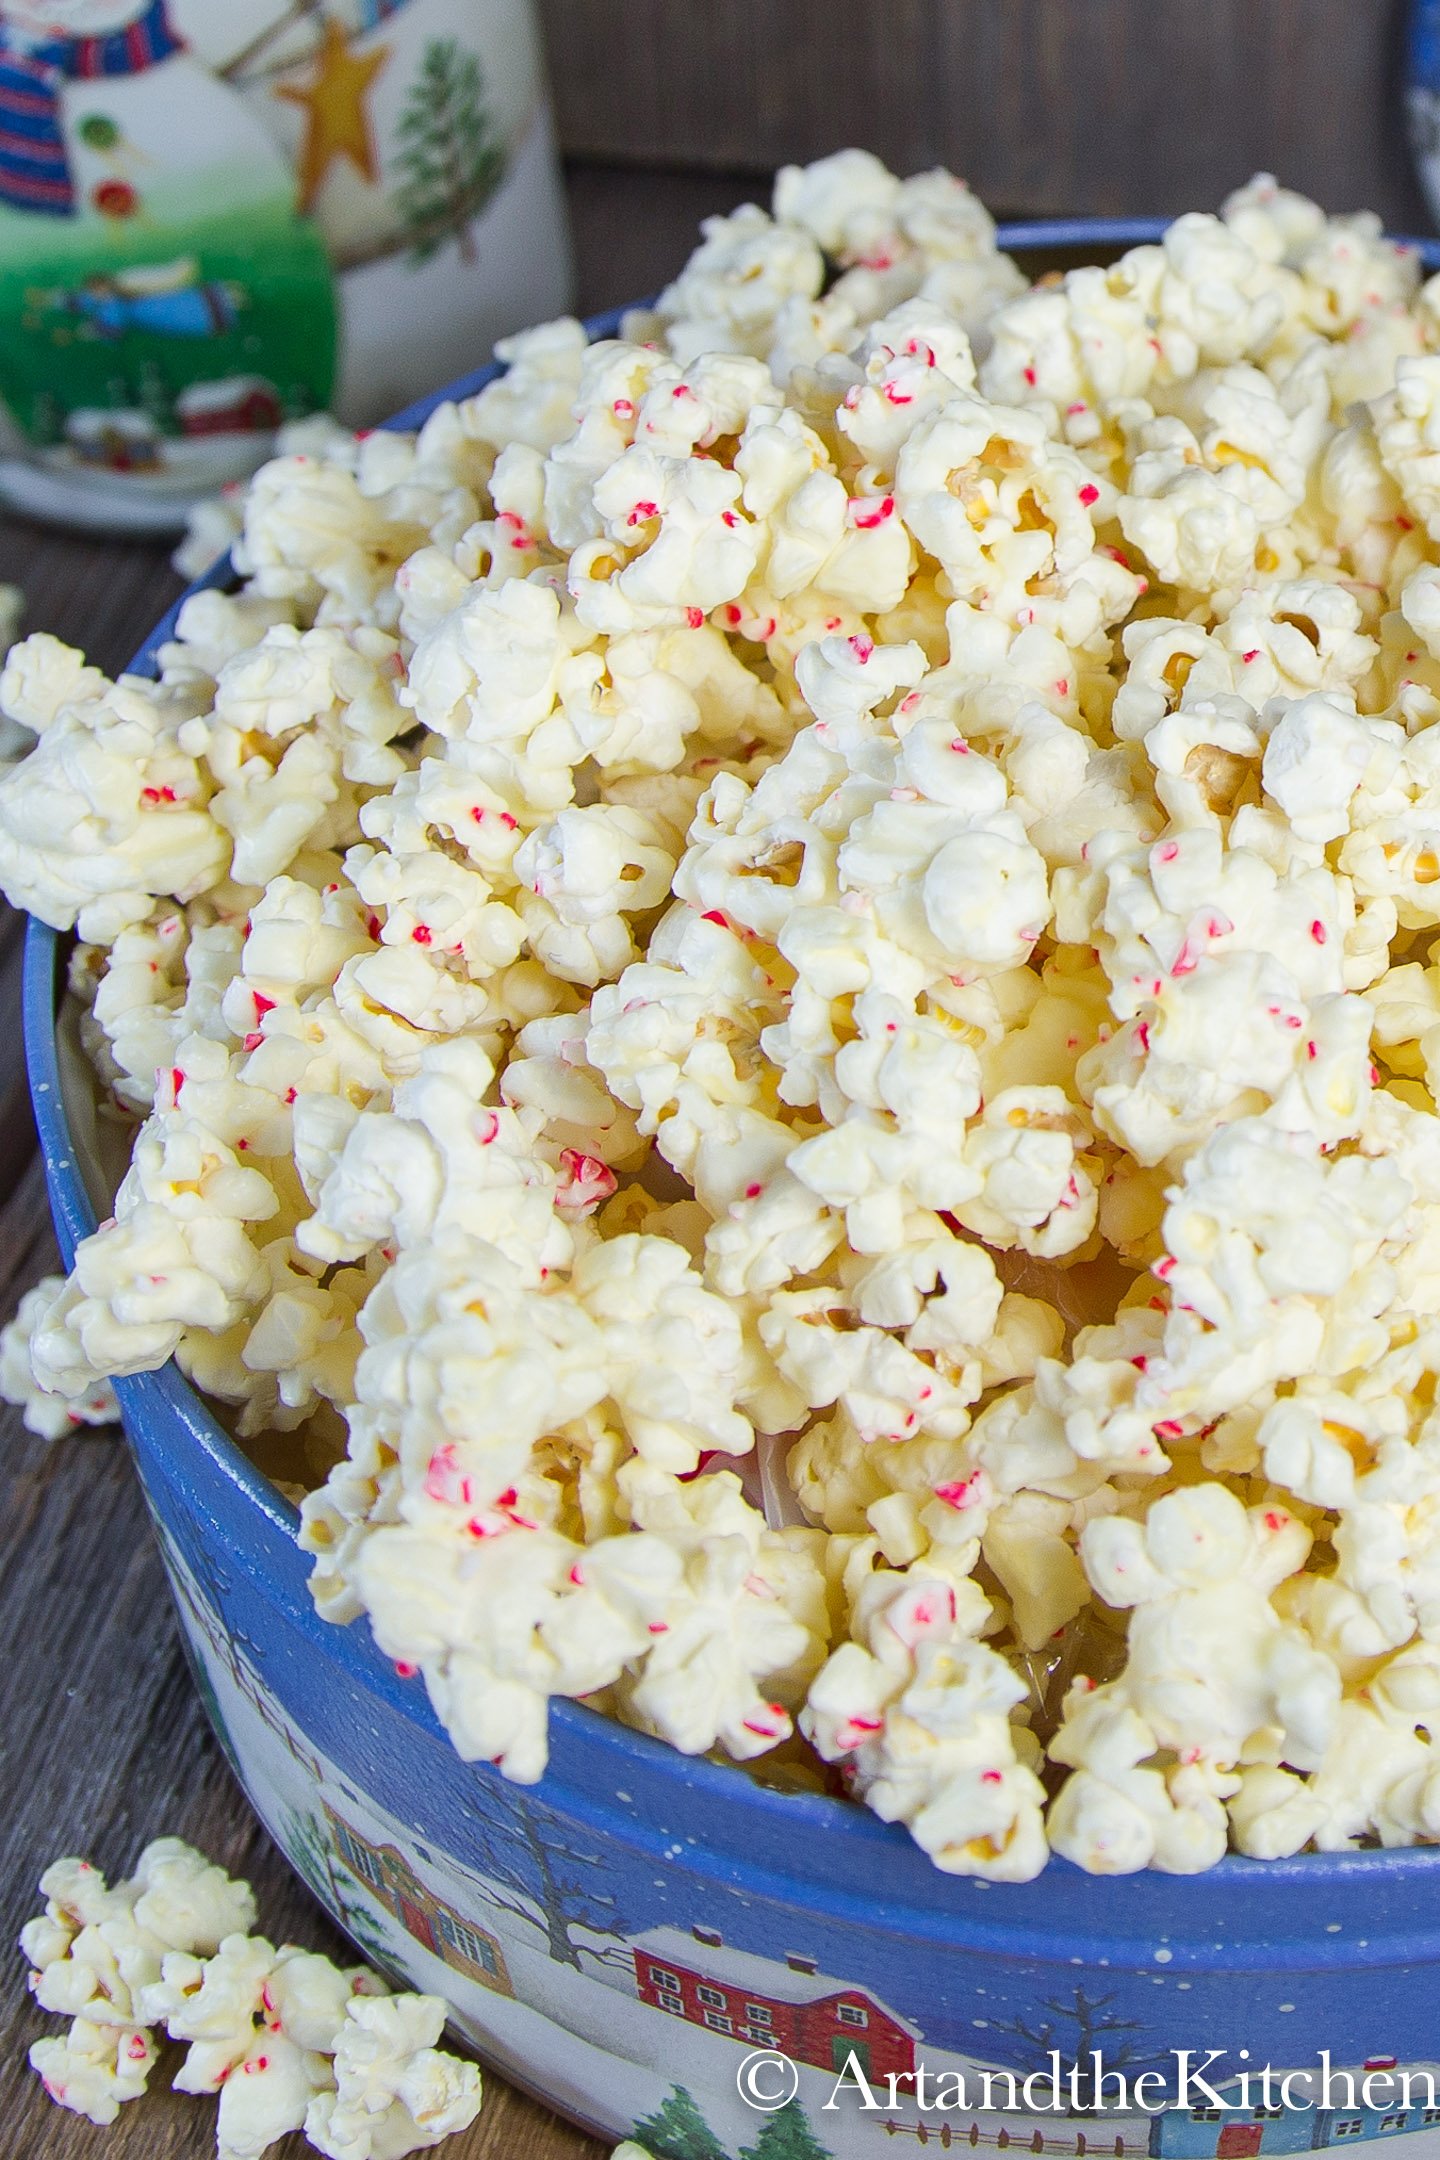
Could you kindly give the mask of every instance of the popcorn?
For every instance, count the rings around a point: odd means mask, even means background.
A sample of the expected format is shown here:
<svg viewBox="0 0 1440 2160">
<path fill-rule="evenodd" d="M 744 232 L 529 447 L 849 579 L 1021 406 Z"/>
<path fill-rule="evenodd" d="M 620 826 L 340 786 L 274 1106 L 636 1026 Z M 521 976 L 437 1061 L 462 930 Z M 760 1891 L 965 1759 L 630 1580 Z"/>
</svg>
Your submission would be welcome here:
<svg viewBox="0 0 1440 2160">
<path fill-rule="evenodd" d="M 21 1325 L 52 1405 L 173 1354 L 298 1491 L 317 1607 L 416 1668 L 461 1754 L 539 1777 L 551 1696 L 585 1700 L 690 1752 L 813 1749 L 949 1869 L 1024 1880 L 1053 1848 L 1096 1871 L 1204 1868 L 1224 1851 L 1440 1838 L 1429 1757 L 1440 1578 L 1431 1530 L 1440 1285 L 1440 605 L 1436 295 L 1370 217 L 1331 217 L 1265 176 L 1112 263 L 1026 285 L 964 183 L 848 151 L 778 175 L 772 203 L 716 219 L 659 303 L 592 348 L 568 318 L 506 341 L 507 374 L 409 435 L 296 429 L 245 498 L 237 591 L 187 601 L 154 683 L 107 680 L 44 636 L 9 655 L 0 705 L 39 742 L 0 788 L 0 872 L 11 892 L 82 936 L 70 970 L 82 1041 L 116 1107 L 143 1118 L 113 1215 Z M 336 2152 L 388 2151 L 426 2115 L 387 2010 L 336 2088 L 334 1987 L 323 2042 L 288 2028 L 223 2089 L 235 2152 L 314 2112 Z M 79 2037 L 72 2081 L 104 2100 L 118 2064 Z"/>
<path fill-rule="evenodd" d="M 142 2095 L 158 2051 L 144 2030 L 123 2028 L 75 2017 L 66 2035 L 47 2037 L 32 2043 L 27 2059 L 41 2079 L 49 2096 L 59 2105 L 87 2117 L 100 2127 L 114 2122 L 121 2105 Z"/>
<path fill-rule="evenodd" d="M 596 484 L 593 498 L 604 536 L 574 550 L 567 582 L 580 621 L 588 630 L 610 634 L 690 620 L 695 627 L 720 604 L 733 600 L 744 590 L 758 558 L 757 535 L 738 504 L 742 490 L 738 475 L 706 456 L 665 456 L 637 443 L 623 453 Z"/>
<path fill-rule="evenodd" d="M 852 1618 L 853 1641 L 835 1651 L 812 1685 L 802 1725 L 824 1759 L 841 1762 L 849 1783 L 885 1820 L 902 1820 L 943 1871 L 1002 1881 L 1028 1881 L 1042 1869 L 1046 1853 L 1039 1781 L 1016 1757 L 1006 1713 L 1022 1698 L 1022 1685 L 1002 1658 L 975 1639 L 987 1616 L 984 1595 L 970 1580 L 956 1581 L 918 1566 L 901 1576 L 879 1571 L 863 1583 Z"/>
<path fill-rule="evenodd" d="M 134 1877 L 111 1888 L 89 1863 L 75 1858 L 55 1862 L 40 1877 L 46 1911 L 23 1928 L 19 1946 L 31 1964 L 30 1989 L 42 2008 L 71 2017 L 68 2034 L 34 2042 L 29 2058 L 55 2101 L 101 2124 L 113 2121 L 121 2105 L 141 2095 L 158 2052 L 147 2029 L 153 2022 L 147 1999 L 168 1956 L 215 1950 L 223 1934 L 253 1924 L 255 1908 L 248 1886 L 231 1880 L 178 1838 L 156 1840 L 141 1854 Z"/>
<path fill-rule="evenodd" d="M 313 2147 L 333 2160 L 389 2160 L 433 2145 L 476 2119 L 482 2094 L 479 2071 L 436 2047 L 447 2013 L 439 1997 L 389 1994 L 383 1981 L 363 1966 L 342 1970 L 320 1955 L 251 1935 L 256 1913 L 252 1893 L 177 1838 L 162 1838 L 144 1850 L 134 1879 L 111 1889 L 87 1861 L 58 1861 L 41 1877 L 47 1912 L 22 1930 L 21 1950 L 40 1965 L 30 1981 L 41 2007 L 74 2012 L 68 2034 L 34 2042 L 29 2057 L 54 2101 L 103 2125 L 143 2092 L 158 2053 L 156 2028 L 188 2046 L 174 2089 L 218 2095 L 218 2160 L 257 2160 L 278 2138 L 302 2128 Z"/>
<path fill-rule="evenodd" d="M 64 1289 L 64 1277 L 49 1275 L 22 1296 L 15 1315 L 0 1334 L 0 1397 L 22 1410 L 24 1426 L 42 1438 L 55 1439 L 84 1427 L 110 1424 L 118 1420 L 119 1409 L 107 1378 L 76 1396 L 57 1395 L 41 1388 L 34 1378 L 31 1361 L 31 1346 L 35 1333 Z"/>
<path fill-rule="evenodd" d="M 683 361 L 696 351 L 763 351 L 766 334 L 787 299 L 813 299 L 823 283 L 824 267 L 819 246 L 782 211 L 779 225 L 755 205 L 745 205 L 726 217 L 711 217 L 702 222 L 703 239 L 681 276 L 660 295 L 658 311 L 673 352 Z"/>
<path fill-rule="evenodd" d="M 107 685 L 66 649 L 48 639 L 39 654 L 15 647 L 0 680 L 0 697 L 8 709 L 43 721 L 43 732 L 34 752 L 9 771 L 0 800 L 0 874 L 15 901 L 54 926 L 106 941 L 147 913 L 156 895 L 188 900 L 217 883 L 230 867 L 231 844 L 209 813 L 209 779 L 178 744 L 179 727 L 188 716 L 186 696 L 133 681 Z M 44 687 L 9 688 L 30 669 L 53 680 Z"/>
<path fill-rule="evenodd" d="M 116 1196 L 114 1217 L 79 1245 L 67 1288 L 48 1308 L 31 1341 L 36 1379 L 56 1392 L 78 1394 L 105 1375 L 152 1368 L 174 1351 L 187 1327 L 220 1332 L 232 1325 L 265 1290 L 265 1274 L 245 1224 L 274 1216 L 280 1203 L 265 1175 L 242 1164 L 239 1153 L 176 1103 L 154 1115 L 138 1140 L 131 1167 Z M 171 1084 L 179 1092 L 185 1071 L 177 1066 Z"/>
<path fill-rule="evenodd" d="M 536 957 L 554 976 L 589 987 L 617 976 L 636 954 L 628 918 L 652 910 L 668 897 L 675 859 L 656 820 L 620 804 L 563 809 L 552 823 L 531 833 L 516 853 L 515 872 L 534 899 L 519 898 L 519 910 Z"/>
<path fill-rule="evenodd" d="M 1340 1683 L 1330 1662 L 1276 1614 L 1268 1594 L 1303 1565 L 1311 1538 L 1301 1521 L 1277 1506 L 1246 1511 L 1232 1493 L 1217 1484 L 1202 1484 L 1157 1498 L 1143 1524 L 1124 1516 L 1101 1516 L 1080 1533 L 1086 1574 L 1108 1604 L 1133 1609 L 1123 1674 L 1101 1687 L 1079 1684 L 1067 1699 L 1065 1724 L 1051 1746 L 1052 1757 L 1077 1768 L 1050 1815 L 1050 1836 L 1055 1848 L 1100 1872 L 1126 1872 L 1151 1863 L 1168 1872 L 1193 1873 L 1213 1864 L 1224 1848 L 1226 1824 L 1220 1800 L 1238 1788 L 1234 1765 L 1263 1751 L 1310 1769 L 1320 1763 L 1333 1730 Z M 1169 1775 L 1135 1766 L 1162 1750 L 1173 1752 L 1177 1768 Z"/>
<path fill-rule="evenodd" d="M 330 2160 L 380 2160 L 431 2147 L 475 2121 L 481 2103 L 480 2071 L 437 2049 L 447 2015 L 444 2003 L 434 1996 L 352 1997 L 334 2049 L 335 2090 L 317 2095 L 305 2117 L 306 2139 Z"/>
</svg>

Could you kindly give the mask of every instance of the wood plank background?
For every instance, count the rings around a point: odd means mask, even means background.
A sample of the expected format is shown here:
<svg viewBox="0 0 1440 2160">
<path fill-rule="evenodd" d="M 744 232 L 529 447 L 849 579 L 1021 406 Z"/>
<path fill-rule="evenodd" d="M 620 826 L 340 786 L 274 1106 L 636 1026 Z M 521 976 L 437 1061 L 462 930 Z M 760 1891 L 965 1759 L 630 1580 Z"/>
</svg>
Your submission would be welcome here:
<svg viewBox="0 0 1440 2160">
<path fill-rule="evenodd" d="M 873 149 L 903 173 L 943 161 L 962 174 L 997 211 L 1163 214 L 1212 204 L 1256 169 L 1269 167 L 1334 210 L 1375 207 L 1395 229 L 1429 230 L 1405 146 L 1398 71 L 1406 0 L 702 0 L 541 0 L 562 142 L 570 155 L 625 164 L 703 166 L 757 174 L 855 142 Z"/>
</svg>

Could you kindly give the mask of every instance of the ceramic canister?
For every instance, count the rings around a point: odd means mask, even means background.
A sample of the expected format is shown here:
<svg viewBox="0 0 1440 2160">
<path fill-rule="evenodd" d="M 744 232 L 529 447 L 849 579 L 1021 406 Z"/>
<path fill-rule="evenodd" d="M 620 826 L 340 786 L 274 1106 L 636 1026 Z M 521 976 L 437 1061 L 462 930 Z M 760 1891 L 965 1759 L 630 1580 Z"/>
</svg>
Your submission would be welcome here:
<svg viewBox="0 0 1440 2160">
<path fill-rule="evenodd" d="M 1266 1863 L 1231 1855 L 1202 1876 L 1092 1877 L 1055 1858 L 1034 1883 L 1005 1884 L 941 1874 L 902 1829 L 830 1795 L 776 1791 L 728 1766 L 691 1758 L 570 1701 L 551 1706 L 552 1758 L 543 1780 L 525 1788 L 455 1754 L 412 1667 L 391 1665 L 362 1621 L 340 1628 L 317 1616 L 290 1504 L 246 1458 L 173 1363 L 115 1385 L 208 1716 L 249 1798 L 297 1870 L 363 1952 L 399 1982 L 443 1994 L 456 2029 L 507 2075 L 610 2139 L 633 2133 L 657 2160 L 904 2160 L 925 2150 L 1079 2160 L 1247 2160 L 1384 2141 L 1406 2160 L 1440 2156 L 1440 1848 L 1312 1853 Z M 93 1075 L 56 1010 L 62 941 L 35 923 L 26 946 L 26 1053 L 47 1181 L 65 1262 L 108 1205 Z M 1002 226 L 1000 243 L 1023 258 L 1157 241 L 1157 221 L 1115 220 Z M 471 396 L 486 376 L 474 374 L 396 417 L 416 428 L 443 396 Z M 153 674 L 173 610 L 136 655 L 136 670 Z M 619 314 L 589 324 L 592 337 L 616 336 Z M 1440 242 L 1422 242 L 1424 268 L 1440 269 Z M 222 562 L 200 584 L 226 585 Z"/>
<path fill-rule="evenodd" d="M 269 452 L 279 423 L 327 408 L 356 425 L 376 419 L 440 377 L 477 365 L 498 335 L 561 311 L 569 300 L 569 249 L 532 0 L 0 0 L 0 496 L 14 506 L 92 528 L 178 530 L 189 504 L 250 472 Z"/>
</svg>

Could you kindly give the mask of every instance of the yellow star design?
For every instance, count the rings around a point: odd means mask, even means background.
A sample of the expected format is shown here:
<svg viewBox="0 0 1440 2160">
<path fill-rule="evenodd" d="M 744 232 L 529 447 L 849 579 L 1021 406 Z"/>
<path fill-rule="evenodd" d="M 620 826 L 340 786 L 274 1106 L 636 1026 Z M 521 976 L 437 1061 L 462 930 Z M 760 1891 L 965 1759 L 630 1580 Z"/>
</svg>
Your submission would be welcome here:
<svg viewBox="0 0 1440 2160">
<path fill-rule="evenodd" d="M 374 139 L 365 100 L 369 87 L 389 57 L 389 49 L 381 46 L 362 56 L 351 49 L 345 30 L 332 18 L 326 19 L 315 63 L 315 78 L 307 85 L 277 85 L 274 95 L 298 106 L 306 113 L 306 130 L 298 161 L 299 207 L 303 213 L 312 209 L 331 165 L 337 157 L 348 157 L 365 179 L 373 183 L 379 176 Z"/>
</svg>

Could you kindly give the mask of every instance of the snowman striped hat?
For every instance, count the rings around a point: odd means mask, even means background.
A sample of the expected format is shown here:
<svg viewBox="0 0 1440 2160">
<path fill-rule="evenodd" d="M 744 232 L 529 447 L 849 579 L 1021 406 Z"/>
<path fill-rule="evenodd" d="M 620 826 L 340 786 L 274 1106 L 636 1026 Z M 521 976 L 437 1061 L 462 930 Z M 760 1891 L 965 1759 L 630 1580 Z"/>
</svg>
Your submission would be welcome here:
<svg viewBox="0 0 1440 2160">
<path fill-rule="evenodd" d="M 58 32 L 38 39 L 0 17 L 0 199 L 19 209 L 57 216 L 74 215 L 75 195 L 60 119 L 60 91 L 65 82 L 137 75 L 184 47 L 168 20 L 165 0 L 153 0 L 143 13 L 125 27 L 103 36 L 74 36 Z"/>
</svg>

